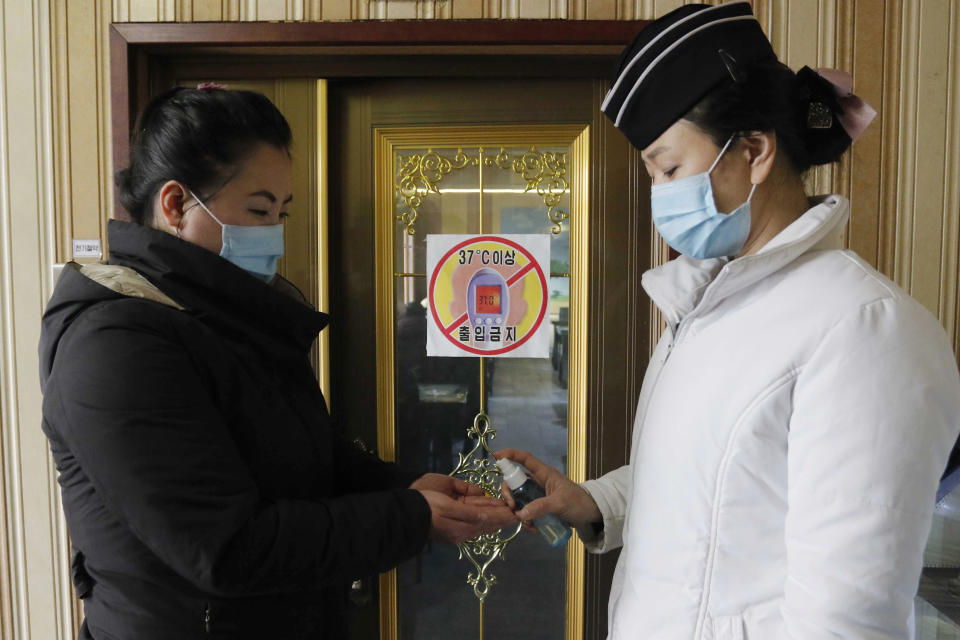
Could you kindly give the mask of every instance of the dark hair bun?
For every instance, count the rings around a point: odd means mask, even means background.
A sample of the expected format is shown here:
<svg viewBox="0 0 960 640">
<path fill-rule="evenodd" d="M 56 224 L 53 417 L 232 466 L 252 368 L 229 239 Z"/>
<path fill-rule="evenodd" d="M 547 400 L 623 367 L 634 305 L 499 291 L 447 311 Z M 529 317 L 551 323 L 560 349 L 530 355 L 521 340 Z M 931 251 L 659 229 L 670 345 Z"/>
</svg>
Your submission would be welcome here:
<svg viewBox="0 0 960 640">
<path fill-rule="evenodd" d="M 796 75 L 799 86 L 799 120 L 804 132 L 803 136 L 810 165 L 822 165 L 837 161 L 849 147 L 852 141 L 836 116 L 843 113 L 843 109 L 839 102 L 833 84 L 805 65 Z"/>
<path fill-rule="evenodd" d="M 831 163 L 839 159 L 852 142 L 836 116 L 843 113 L 831 83 L 806 67 L 796 74 L 790 68 L 776 60 L 765 60 L 737 69 L 737 80 L 729 78 L 702 98 L 684 117 L 709 134 L 720 147 L 734 134 L 749 131 L 774 131 L 777 137 L 778 150 L 784 154 L 798 172 L 803 173 L 813 166 Z"/>
<path fill-rule="evenodd" d="M 116 196 L 133 220 L 142 224 L 150 222 L 153 198 L 160 187 L 169 180 L 179 181 L 198 193 L 218 190 L 227 182 L 246 157 L 260 144 L 268 144 L 281 149 L 289 149 L 291 138 L 290 128 L 284 117 L 266 97 L 256 92 L 237 90 L 190 89 L 178 87 L 156 96 L 139 115 L 131 135 L 129 167 L 115 172 Z"/>
</svg>

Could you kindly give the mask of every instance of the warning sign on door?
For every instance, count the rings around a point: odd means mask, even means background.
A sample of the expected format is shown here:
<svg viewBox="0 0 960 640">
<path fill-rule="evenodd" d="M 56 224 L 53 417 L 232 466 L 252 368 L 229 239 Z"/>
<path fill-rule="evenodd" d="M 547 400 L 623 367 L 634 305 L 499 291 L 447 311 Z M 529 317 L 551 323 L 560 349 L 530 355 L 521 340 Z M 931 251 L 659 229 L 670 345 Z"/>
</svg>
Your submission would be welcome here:
<svg viewBox="0 0 960 640">
<path fill-rule="evenodd" d="M 427 235 L 428 319 L 427 356 L 549 357 L 550 325 L 547 315 L 548 297 L 546 266 L 550 264 L 550 237 L 546 235 L 443 235 Z"/>
</svg>

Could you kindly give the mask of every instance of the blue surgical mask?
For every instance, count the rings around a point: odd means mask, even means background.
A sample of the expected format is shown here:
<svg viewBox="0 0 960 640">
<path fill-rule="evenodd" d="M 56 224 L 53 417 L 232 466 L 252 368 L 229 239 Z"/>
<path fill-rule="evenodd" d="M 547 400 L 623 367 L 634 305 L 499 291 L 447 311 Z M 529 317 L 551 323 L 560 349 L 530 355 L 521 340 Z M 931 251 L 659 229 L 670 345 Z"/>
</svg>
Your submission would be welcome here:
<svg viewBox="0 0 960 640">
<path fill-rule="evenodd" d="M 731 137 L 707 172 L 690 176 L 667 183 L 653 186 L 651 192 L 651 206 L 653 221 L 659 233 L 670 246 L 682 254 L 698 259 L 712 258 L 734 255 L 741 251 L 749 235 L 750 227 L 750 201 L 757 185 L 752 186 L 747 201 L 727 215 L 717 211 L 710 178 L 710 174 L 736 137 Z"/>
<path fill-rule="evenodd" d="M 222 247 L 219 255 L 254 276 L 265 282 L 270 282 L 276 274 L 278 260 L 284 254 L 283 231 L 283 224 L 267 225 L 232 225 L 222 223 L 197 196 L 189 191 L 201 207 L 222 227 Z"/>
</svg>

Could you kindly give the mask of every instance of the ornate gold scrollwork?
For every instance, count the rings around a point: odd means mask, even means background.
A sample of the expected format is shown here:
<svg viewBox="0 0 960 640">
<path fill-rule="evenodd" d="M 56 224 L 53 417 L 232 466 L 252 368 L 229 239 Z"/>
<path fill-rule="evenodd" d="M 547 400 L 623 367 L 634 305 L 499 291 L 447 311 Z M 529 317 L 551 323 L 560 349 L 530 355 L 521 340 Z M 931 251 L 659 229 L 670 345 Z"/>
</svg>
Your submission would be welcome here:
<svg viewBox="0 0 960 640">
<path fill-rule="evenodd" d="M 453 158 L 448 158 L 430 149 L 425 153 L 398 157 L 398 175 L 395 190 L 398 196 L 398 211 L 395 218 L 404 225 L 407 234 L 415 235 L 415 225 L 423 198 L 429 193 L 439 193 L 438 185 L 444 177 L 455 170 L 478 165 L 480 161 L 479 155 L 468 155 L 459 147 Z M 563 195 L 568 192 L 570 187 L 567 175 L 567 153 L 541 152 L 534 146 L 517 158 L 512 158 L 503 146 L 496 155 L 488 155 L 483 158 L 484 165 L 504 169 L 511 169 L 526 182 L 525 192 L 536 190 L 547 208 L 547 216 L 553 225 L 551 233 L 558 234 L 562 232 L 562 223 L 569 219 L 569 213 L 560 208 Z"/>
<path fill-rule="evenodd" d="M 461 169 L 469 165 L 475 166 L 479 165 L 479 157 L 466 155 L 461 147 L 452 159 L 447 158 L 430 149 L 425 153 L 398 157 L 398 177 L 395 190 L 404 203 L 399 207 L 400 213 L 396 214 L 396 219 L 405 225 L 406 234 L 415 235 L 415 224 L 423 198 L 428 193 L 440 193 L 437 184 L 454 169 Z"/>
<path fill-rule="evenodd" d="M 451 474 L 480 487 L 489 495 L 500 497 L 502 474 L 497 466 L 489 460 L 493 456 L 487 441 L 496 438 L 496 431 L 492 428 L 489 416 L 481 411 L 475 418 L 472 426 L 467 431 L 467 436 L 475 440 L 473 448 L 465 455 L 460 452 L 458 464 Z M 519 535 L 522 525 L 518 524 L 515 531 L 503 538 L 503 530 L 492 534 L 483 535 L 458 545 L 461 559 L 466 557 L 477 571 L 468 573 L 467 583 L 472 586 L 476 597 L 483 603 L 496 581 L 496 576 L 487 571 L 497 558 L 503 559 L 506 546 Z"/>
<path fill-rule="evenodd" d="M 511 169 L 526 181 L 527 185 L 525 191 L 535 189 L 547 208 L 547 216 L 553 224 L 552 233 L 559 234 L 562 230 L 562 222 L 569 218 L 569 213 L 559 208 L 562 197 L 569 189 L 569 182 L 567 178 L 567 153 L 541 152 L 534 146 L 518 158 L 511 160 L 503 146 L 496 156 L 484 158 L 487 166 L 496 166 L 502 169 Z"/>
</svg>

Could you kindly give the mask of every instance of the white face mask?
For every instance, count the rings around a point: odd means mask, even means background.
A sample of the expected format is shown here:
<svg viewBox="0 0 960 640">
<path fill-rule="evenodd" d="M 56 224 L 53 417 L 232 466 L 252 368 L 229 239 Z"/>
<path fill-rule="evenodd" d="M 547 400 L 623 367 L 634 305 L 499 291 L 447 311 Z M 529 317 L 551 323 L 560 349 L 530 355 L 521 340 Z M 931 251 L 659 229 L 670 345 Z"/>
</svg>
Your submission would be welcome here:
<svg viewBox="0 0 960 640">
<path fill-rule="evenodd" d="M 283 231 L 283 224 L 267 225 L 231 225 L 222 223 L 194 193 L 188 190 L 202 208 L 222 227 L 222 246 L 219 255 L 264 282 L 270 282 L 276 274 L 278 260 L 284 254 Z"/>
<path fill-rule="evenodd" d="M 705 172 L 651 187 L 651 210 L 654 223 L 659 233 L 670 246 L 682 254 L 698 259 L 712 258 L 735 255 L 741 251 L 749 235 L 751 218 L 750 211 L 750 201 L 757 185 L 753 185 L 746 202 L 727 215 L 717 211 L 710 176 L 720 159 L 736 138 L 732 135 L 710 168 Z"/>
</svg>

